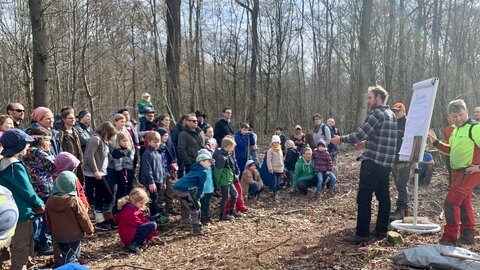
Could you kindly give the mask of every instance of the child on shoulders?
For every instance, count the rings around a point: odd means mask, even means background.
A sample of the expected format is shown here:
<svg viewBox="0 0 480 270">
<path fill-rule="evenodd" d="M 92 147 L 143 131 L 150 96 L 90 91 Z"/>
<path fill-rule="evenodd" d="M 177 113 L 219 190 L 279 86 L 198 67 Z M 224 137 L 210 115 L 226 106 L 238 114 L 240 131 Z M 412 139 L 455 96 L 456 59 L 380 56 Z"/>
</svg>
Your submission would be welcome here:
<svg viewBox="0 0 480 270">
<path fill-rule="evenodd" d="M 149 196 L 143 188 L 139 187 L 132 189 L 128 196 L 120 199 L 117 203 L 118 208 L 120 211 L 114 218 L 114 222 L 118 223 L 118 230 L 121 241 L 125 244 L 126 248 L 135 253 L 143 251 L 139 248 L 147 242 L 145 241 L 155 244 L 161 244 L 162 242 L 159 236 L 157 236 L 157 225 L 154 221 L 150 221 L 144 214 L 147 209 L 147 205 L 150 200 Z"/>
<path fill-rule="evenodd" d="M 333 165 L 331 156 L 327 150 L 325 141 L 321 138 L 317 144 L 317 148 L 313 151 L 314 166 L 314 170 L 317 176 L 317 188 L 316 197 L 318 198 L 320 195 L 324 184 L 326 184 L 328 193 L 333 195 L 334 186 L 335 188 L 336 178 L 333 172 Z"/>
<path fill-rule="evenodd" d="M 59 174 L 56 180 L 52 195 L 48 200 L 46 206 L 46 211 L 47 229 L 51 232 L 56 243 L 61 252 L 62 256 L 60 263 L 61 265 L 69 263 L 77 263 L 80 256 L 80 248 L 82 237 L 92 237 L 94 232 L 93 225 L 88 216 L 87 211 L 83 204 L 77 199 L 77 194 L 76 185 L 77 177 L 73 172 L 65 171 Z"/>
</svg>

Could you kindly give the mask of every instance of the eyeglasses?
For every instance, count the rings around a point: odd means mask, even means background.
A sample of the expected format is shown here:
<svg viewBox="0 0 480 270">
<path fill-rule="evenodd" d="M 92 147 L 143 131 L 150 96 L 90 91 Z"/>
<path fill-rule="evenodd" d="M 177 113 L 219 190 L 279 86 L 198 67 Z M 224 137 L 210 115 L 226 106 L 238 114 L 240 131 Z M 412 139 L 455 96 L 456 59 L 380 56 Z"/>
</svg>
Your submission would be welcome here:
<svg viewBox="0 0 480 270">
<path fill-rule="evenodd" d="M 25 112 L 25 110 L 23 109 L 15 109 L 13 110 L 19 113 Z"/>
<path fill-rule="evenodd" d="M 198 122 L 198 120 L 193 120 L 190 119 L 186 121 L 194 122 Z"/>
</svg>

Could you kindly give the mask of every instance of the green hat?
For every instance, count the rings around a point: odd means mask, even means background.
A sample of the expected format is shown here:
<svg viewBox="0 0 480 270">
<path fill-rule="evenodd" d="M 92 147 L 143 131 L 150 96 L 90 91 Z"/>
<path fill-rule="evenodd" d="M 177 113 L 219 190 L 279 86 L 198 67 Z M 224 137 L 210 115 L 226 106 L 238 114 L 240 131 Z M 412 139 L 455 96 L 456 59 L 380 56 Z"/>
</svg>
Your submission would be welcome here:
<svg viewBox="0 0 480 270">
<path fill-rule="evenodd" d="M 58 176 L 55 182 L 55 185 L 53 189 L 53 195 L 77 195 L 76 186 L 76 181 L 77 177 L 73 172 L 69 171 L 64 171 L 57 175 Z"/>
</svg>

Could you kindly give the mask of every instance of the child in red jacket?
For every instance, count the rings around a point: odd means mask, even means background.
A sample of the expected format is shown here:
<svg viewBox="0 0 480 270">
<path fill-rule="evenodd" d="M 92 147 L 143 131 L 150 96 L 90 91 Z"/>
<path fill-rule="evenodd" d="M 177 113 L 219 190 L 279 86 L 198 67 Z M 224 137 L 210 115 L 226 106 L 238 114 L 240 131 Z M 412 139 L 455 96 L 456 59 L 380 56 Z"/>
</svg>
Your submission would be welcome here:
<svg viewBox="0 0 480 270">
<path fill-rule="evenodd" d="M 114 221 L 118 224 L 119 235 L 121 240 L 126 246 L 126 248 L 135 253 L 141 252 L 140 246 L 141 246 L 147 241 L 156 244 L 163 243 L 157 234 L 157 225 L 154 221 L 150 221 L 144 214 L 148 203 L 150 201 L 149 196 L 143 188 L 134 188 L 129 194 L 129 196 L 123 198 L 118 201 L 118 208 L 122 210 L 114 217 Z"/>
</svg>

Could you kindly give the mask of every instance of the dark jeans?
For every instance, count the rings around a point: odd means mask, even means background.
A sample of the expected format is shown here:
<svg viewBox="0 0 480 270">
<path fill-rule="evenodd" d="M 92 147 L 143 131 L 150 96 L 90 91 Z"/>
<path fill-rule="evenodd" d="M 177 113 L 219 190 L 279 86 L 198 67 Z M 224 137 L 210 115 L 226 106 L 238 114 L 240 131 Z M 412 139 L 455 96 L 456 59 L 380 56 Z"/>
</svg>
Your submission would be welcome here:
<svg viewBox="0 0 480 270">
<path fill-rule="evenodd" d="M 207 193 L 209 194 L 204 194 L 204 196 L 200 199 L 201 207 L 201 217 L 204 218 L 209 217 L 209 211 L 211 196 L 212 198 L 212 193 Z"/>
<path fill-rule="evenodd" d="M 388 229 L 391 206 L 389 190 L 389 175 L 391 171 L 391 167 L 383 167 L 370 160 L 364 160 L 361 165 L 360 172 L 360 176 L 359 189 L 357 195 L 357 203 L 358 205 L 357 216 L 356 235 L 363 237 L 368 237 L 370 233 L 371 211 L 372 194 L 374 193 L 379 202 L 377 220 L 375 228 L 377 233 L 386 233 Z"/>
<path fill-rule="evenodd" d="M 86 180 L 87 182 L 92 181 L 94 181 L 95 185 L 95 209 L 97 212 L 101 212 L 110 211 L 112 206 L 113 200 L 113 196 L 112 189 L 110 185 L 105 176 L 102 177 L 102 179 L 98 180 L 93 177 L 89 177 L 87 175 Z M 90 178 L 94 179 L 90 181 Z"/>
<path fill-rule="evenodd" d="M 235 188 L 233 182 L 232 184 L 225 186 L 221 186 L 221 192 L 222 198 L 221 196 L 220 211 L 220 217 L 224 216 L 225 215 L 226 207 L 227 202 L 230 195 L 230 207 L 231 209 L 230 213 L 235 213 L 235 208 L 237 196 L 237 192 Z"/>
<path fill-rule="evenodd" d="M 282 174 L 280 173 L 273 173 L 273 181 L 272 190 L 273 194 L 276 194 L 279 188 L 281 177 Z"/>
<path fill-rule="evenodd" d="M 59 264 L 63 265 L 69 263 L 78 263 L 78 259 L 80 256 L 80 247 L 81 241 L 74 241 L 76 242 L 64 243 L 57 243 L 57 245 L 62 255 L 62 257 Z"/>
<path fill-rule="evenodd" d="M 399 162 L 394 164 L 393 170 L 393 174 L 398 195 L 398 200 L 397 198 L 396 205 L 397 209 L 408 210 L 408 191 L 407 186 L 409 181 L 410 173 L 410 163 L 403 162 Z"/>
<path fill-rule="evenodd" d="M 145 223 L 137 227 L 136 229 L 134 238 L 132 242 L 133 242 L 138 245 L 142 245 L 148 237 L 151 234 L 156 230 L 157 226 L 156 222 L 152 221 Z"/>
<path fill-rule="evenodd" d="M 116 206 L 119 199 L 124 197 L 128 195 L 129 193 L 133 188 L 133 183 L 135 178 L 134 175 L 134 171 L 126 169 L 124 169 L 120 171 L 114 171 L 114 179 L 117 189 L 116 187 L 115 198 L 115 206 Z M 115 212 L 117 207 L 115 207 L 114 210 Z"/>
<path fill-rule="evenodd" d="M 94 205 L 95 203 L 95 188 L 96 182 L 97 180 L 93 177 L 91 177 L 85 176 L 85 194 L 90 205 Z"/>
<path fill-rule="evenodd" d="M 160 183 L 155 183 L 157 190 L 156 192 L 150 192 L 147 184 L 145 187 L 148 192 L 150 196 L 151 201 L 149 205 L 150 212 L 150 216 L 153 217 L 158 216 L 156 215 L 160 214 L 160 209 L 158 205 L 158 193 L 161 189 L 161 187 Z"/>
<path fill-rule="evenodd" d="M 249 198 L 256 198 L 257 196 L 261 191 L 259 191 L 259 184 L 255 182 L 256 183 L 253 183 L 249 184 L 248 194 Z"/>
<path fill-rule="evenodd" d="M 35 250 L 40 252 L 41 251 L 45 249 L 48 249 L 52 244 L 52 238 L 51 234 L 47 232 L 47 224 L 45 216 L 45 214 L 36 214 L 35 216 L 34 214 L 33 225 L 34 236 L 35 246 Z"/>
<path fill-rule="evenodd" d="M 422 185 L 428 186 L 430 184 L 433 173 L 433 166 L 427 166 L 425 170 L 421 171 L 420 170 L 419 177 L 419 184 Z"/>
<path fill-rule="evenodd" d="M 316 175 L 311 179 L 309 180 L 302 180 L 297 183 L 297 188 L 302 194 L 306 195 L 309 187 L 316 187 L 318 182 L 318 179 Z"/>
</svg>

